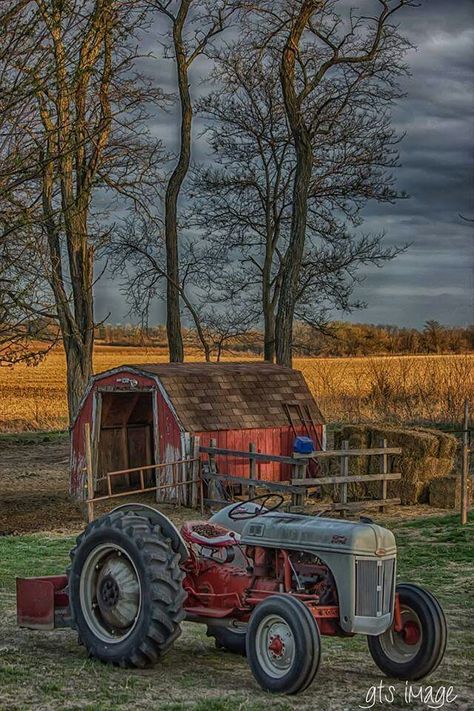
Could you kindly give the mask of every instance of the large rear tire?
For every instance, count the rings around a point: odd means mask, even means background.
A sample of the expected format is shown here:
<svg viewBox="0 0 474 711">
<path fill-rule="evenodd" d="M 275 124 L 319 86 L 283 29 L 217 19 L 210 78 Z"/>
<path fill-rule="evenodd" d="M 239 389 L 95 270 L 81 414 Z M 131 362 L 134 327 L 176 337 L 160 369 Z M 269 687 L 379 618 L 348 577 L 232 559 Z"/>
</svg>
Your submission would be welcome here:
<svg viewBox="0 0 474 711">
<path fill-rule="evenodd" d="M 399 597 L 403 628 L 401 632 L 396 632 L 393 626 L 380 636 L 368 636 L 369 652 L 377 665 L 387 676 L 405 680 L 420 680 L 433 672 L 443 659 L 447 638 L 447 625 L 441 606 L 433 595 L 419 586 L 412 584 L 399 584 L 396 589 Z"/>
<path fill-rule="evenodd" d="M 285 594 L 270 596 L 257 605 L 250 619 L 246 637 L 246 648 L 248 662 L 255 678 L 263 689 L 274 693 L 295 694 L 307 688 L 313 680 L 319 667 L 321 651 L 318 625 L 308 608 L 298 599 Z"/>
<path fill-rule="evenodd" d="M 183 606 L 186 595 L 182 586 L 183 573 L 180 568 L 180 554 L 173 549 L 172 541 L 164 535 L 160 526 L 154 524 L 145 516 L 135 512 L 117 511 L 93 521 L 77 539 L 75 548 L 71 550 L 71 565 L 69 571 L 69 592 L 72 617 L 82 642 L 92 657 L 121 666 L 142 668 L 155 664 L 159 657 L 167 651 L 181 632 L 180 623 L 185 617 Z"/>
</svg>

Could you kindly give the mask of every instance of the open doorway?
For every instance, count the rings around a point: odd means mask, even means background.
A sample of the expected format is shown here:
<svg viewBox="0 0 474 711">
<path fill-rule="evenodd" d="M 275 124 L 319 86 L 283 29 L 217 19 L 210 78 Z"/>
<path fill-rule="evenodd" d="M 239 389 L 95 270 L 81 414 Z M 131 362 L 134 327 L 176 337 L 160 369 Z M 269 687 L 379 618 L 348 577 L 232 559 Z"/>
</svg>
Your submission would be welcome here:
<svg viewBox="0 0 474 711">
<path fill-rule="evenodd" d="M 99 391 L 97 406 L 98 428 L 95 434 L 94 456 L 99 480 L 109 472 L 118 471 L 155 464 L 155 443 L 153 403 L 153 392 L 149 391 L 133 392 Z M 138 486 L 140 477 L 138 473 L 114 477 L 113 482 L 114 492 Z M 144 472 L 145 486 L 154 486 L 155 470 L 151 469 Z M 106 481 L 99 481 L 98 492 L 105 493 Z"/>
</svg>

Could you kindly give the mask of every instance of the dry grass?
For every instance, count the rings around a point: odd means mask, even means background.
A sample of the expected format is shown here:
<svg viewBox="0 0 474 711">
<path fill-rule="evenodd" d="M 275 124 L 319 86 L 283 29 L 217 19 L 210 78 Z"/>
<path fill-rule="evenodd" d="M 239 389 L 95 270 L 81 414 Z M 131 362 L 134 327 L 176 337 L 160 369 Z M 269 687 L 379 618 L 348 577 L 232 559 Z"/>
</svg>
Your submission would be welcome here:
<svg viewBox="0 0 474 711">
<path fill-rule="evenodd" d="M 329 422 L 366 422 L 382 420 L 397 423 L 459 422 L 464 398 L 472 395 L 474 387 L 473 371 L 474 355 L 448 355 L 444 356 L 415 356 L 336 358 L 296 358 L 294 366 L 302 371 Z M 64 428 L 67 424 L 67 409 L 65 395 L 65 363 L 62 351 L 58 347 L 39 366 L 31 367 L 22 365 L 0 369 L 0 431 L 51 430 Z M 126 363 L 166 362 L 167 354 L 154 348 L 97 346 L 94 361 L 94 369 L 98 372 Z M 201 360 L 200 355 L 189 360 Z"/>
</svg>

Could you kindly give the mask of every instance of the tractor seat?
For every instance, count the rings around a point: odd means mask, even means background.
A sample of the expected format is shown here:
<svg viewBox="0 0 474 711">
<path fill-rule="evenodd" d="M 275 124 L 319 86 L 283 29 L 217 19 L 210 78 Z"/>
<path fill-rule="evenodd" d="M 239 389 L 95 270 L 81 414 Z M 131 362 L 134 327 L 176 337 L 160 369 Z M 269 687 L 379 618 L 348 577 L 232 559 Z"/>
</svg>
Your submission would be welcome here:
<svg viewBox="0 0 474 711">
<path fill-rule="evenodd" d="M 189 543 L 193 543 L 198 545 L 212 548 L 229 547 L 233 546 L 240 541 L 240 535 L 219 525 L 212 523 L 200 521 L 187 521 L 181 528 L 181 533 L 184 539 Z"/>
</svg>

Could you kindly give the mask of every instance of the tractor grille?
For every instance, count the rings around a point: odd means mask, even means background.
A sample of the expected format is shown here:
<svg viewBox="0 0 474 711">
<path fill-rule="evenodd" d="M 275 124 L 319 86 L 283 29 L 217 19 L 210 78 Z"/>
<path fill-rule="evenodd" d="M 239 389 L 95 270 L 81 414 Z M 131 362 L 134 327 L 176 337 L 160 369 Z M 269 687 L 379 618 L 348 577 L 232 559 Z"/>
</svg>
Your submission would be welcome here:
<svg viewBox="0 0 474 711">
<path fill-rule="evenodd" d="M 392 604 L 393 579 L 395 567 L 395 558 L 382 560 L 356 559 L 356 616 L 377 617 L 387 614 L 391 611 Z"/>
</svg>

